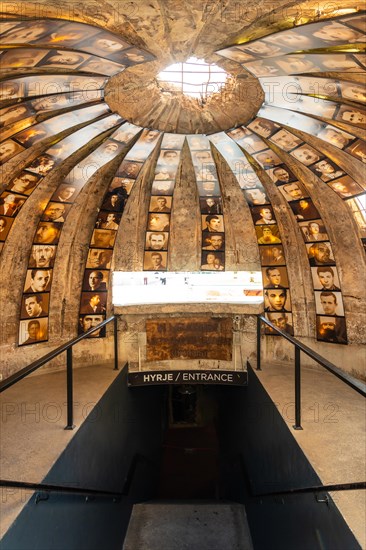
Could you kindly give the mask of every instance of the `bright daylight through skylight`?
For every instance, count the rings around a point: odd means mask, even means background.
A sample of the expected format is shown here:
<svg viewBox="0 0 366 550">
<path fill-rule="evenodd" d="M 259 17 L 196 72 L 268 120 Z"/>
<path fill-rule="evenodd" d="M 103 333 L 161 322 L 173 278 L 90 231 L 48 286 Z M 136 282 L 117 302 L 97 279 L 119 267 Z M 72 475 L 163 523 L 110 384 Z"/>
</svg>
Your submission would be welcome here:
<svg viewBox="0 0 366 550">
<path fill-rule="evenodd" d="M 212 94 L 220 91 L 222 87 L 225 83 L 228 75 L 223 69 L 214 64 L 207 64 L 204 60 L 191 57 L 184 63 L 174 63 L 158 74 L 158 78 L 161 84 L 166 84 L 163 89 L 173 92 L 179 90 L 186 95 L 199 99 L 205 99 Z"/>
</svg>

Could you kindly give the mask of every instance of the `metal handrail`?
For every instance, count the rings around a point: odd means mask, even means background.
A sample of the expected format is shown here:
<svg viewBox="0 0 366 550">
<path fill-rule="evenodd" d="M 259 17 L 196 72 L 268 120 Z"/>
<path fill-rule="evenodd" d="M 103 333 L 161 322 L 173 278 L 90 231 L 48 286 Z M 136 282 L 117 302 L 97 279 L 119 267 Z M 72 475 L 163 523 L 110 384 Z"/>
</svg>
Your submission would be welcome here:
<svg viewBox="0 0 366 550">
<path fill-rule="evenodd" d="M 66 366 L 67 374 L 67 426 L 64 428 L 69 430 L 74 428 L 73 419 L 73 371 L 72 367 L 73 363 L 72 350 L 73 346 L 93 333 L 113 321 L 114 327 L 114 370 L 118 370 L 118 364 L 117 317 L 113 315 L 81 335 L 76 337 L 40 358 L 12 375 L 0 383 L 0 393 L 4 391 L 41 367 L 49 361 L 53 359 L 65 351 L 67 356 Z"/>
<path fill-rule="evenodd" d="M 68 494 L 75 494 L 89 496 L 109 497 L 114 498 L 119 498 L 125 494 L 122 492 L 116 492 L 71 486 L 60 485 L 56 484 L 36 483 L 20 481 L 6 480 L 0 480 L 0 487 L 24 488 L 37 491 L 48 492 L 54 492 Z"/>
<path fill-rule="evenodd" d="M 281 336 L 290 342 L 295 346 L 295 422 L 294 429 L 301 430 L 301 373 L 300 352 L 303 352 L 323 367 L 360 394 L 366 397 L 366 384 L 365 384 L 351 375 L 346 373 L 329 361 L 307 346 L 295 338 L 276 326 L 262 315 L 257 315 L 257 365 L 256 370 L 261 370 L 261 323 L 264 323 Z"/>
</svg>

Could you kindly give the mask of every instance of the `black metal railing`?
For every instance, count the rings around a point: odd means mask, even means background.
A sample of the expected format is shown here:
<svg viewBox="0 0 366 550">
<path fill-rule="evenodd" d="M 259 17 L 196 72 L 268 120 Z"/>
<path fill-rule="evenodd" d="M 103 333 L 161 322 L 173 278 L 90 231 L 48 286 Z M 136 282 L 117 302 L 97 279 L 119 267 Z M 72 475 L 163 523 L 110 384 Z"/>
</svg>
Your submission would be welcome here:
<svg viewBox="0 0 366 550">
<path fill-rule="evenodd" d="M 274 331 L 290 342 L 295 346 L 295 357 L 294 361 L 295 365 L 295 425 L 292 427 L 297 430 L 302 430 L 301 421 L 301 362 L 300 353 L 303 352 L 327 370 L 366 398 L 366 384 L 338 368 L 332 363 L 298 340 L 284 331 L 280 329 L 263 316 L 258 314 L 257 319 L 257 365 L 256 370 L 261 370 L 261 331 L 262 323 L 266 324 Z"/>
<path fill-rule="evenodd" d="M 60 346 L 54 350 L 15 373 L 0 383 L 0 393 L 4 391 L 38 369 L 51 360 L 55 358 L 62 353 L 66 351 L 67 392 L 67 425 L 65 429 L 70 430 L 74 428 L 73 419 L 73 346 L 113 321 L 114 327 L 114 370 L 118 370 L 118 363 L 117 316 L 112 316 L 83 334 L 78 336 L 66 343 Z"/>
</svg>

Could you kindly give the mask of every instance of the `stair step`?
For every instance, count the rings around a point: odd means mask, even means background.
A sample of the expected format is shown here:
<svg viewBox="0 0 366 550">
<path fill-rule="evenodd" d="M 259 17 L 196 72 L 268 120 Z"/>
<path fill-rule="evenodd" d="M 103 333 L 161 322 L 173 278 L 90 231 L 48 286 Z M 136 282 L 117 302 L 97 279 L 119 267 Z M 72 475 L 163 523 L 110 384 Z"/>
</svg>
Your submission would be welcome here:
<svg viewBox="0 0 366 550">
<path fill-rule="evenodd" d="M 154 501 L 134 505 L 131 516 L 125 540 L 122 550 L 224 550 L 253 550 L 252 543 L 244 505 L 234 503 L 196 502 L 185 502 L 163 503 Z"/>
</svg>

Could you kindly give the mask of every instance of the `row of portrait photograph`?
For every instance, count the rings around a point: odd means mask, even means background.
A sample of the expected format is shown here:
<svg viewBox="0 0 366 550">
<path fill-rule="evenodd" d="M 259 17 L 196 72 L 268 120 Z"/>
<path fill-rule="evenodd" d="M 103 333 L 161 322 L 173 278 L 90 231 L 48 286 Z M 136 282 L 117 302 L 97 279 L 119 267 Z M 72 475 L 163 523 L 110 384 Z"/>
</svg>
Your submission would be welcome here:
<svg viewBox="0 0 366 550">
<path fill-rule="evenodd" d="M 0 44 L 31 44 L 40 47 L 57 47 L 75 49 L 79 52 L 85 52 L 129 66 L 153 60 L 153 55 L 131 45 L 112 33 L 83 23 L 49 19 L 41 21 L 2 21 L 1 25 Z"/>
<path fill-rule="evenodd" d="M 322 48 L 346 43 L 355 44 L 365 41 L 364 16 L 353 15 L 346 18 L 342 17 L 336 19 L 303 25 L 271 34 L 260 39 L 237 45 L 215 52 L 222 56 L 241 63 L 245 63 L 252 60 L 277 56 L 284 55 L 298 50 L 301 43 L 301 50 L 306 50 Z"/>
</svg>

